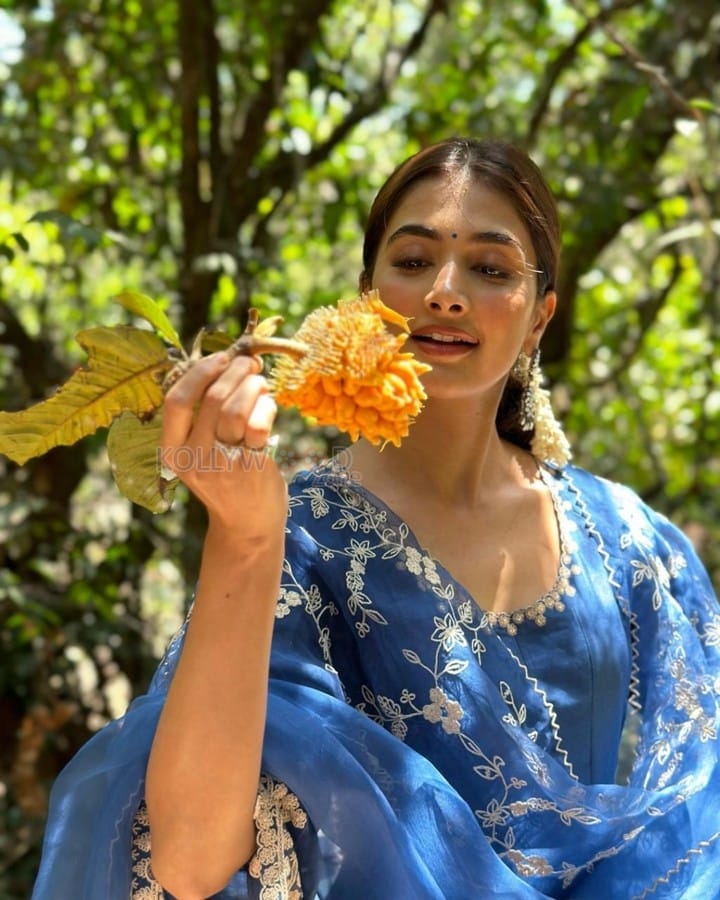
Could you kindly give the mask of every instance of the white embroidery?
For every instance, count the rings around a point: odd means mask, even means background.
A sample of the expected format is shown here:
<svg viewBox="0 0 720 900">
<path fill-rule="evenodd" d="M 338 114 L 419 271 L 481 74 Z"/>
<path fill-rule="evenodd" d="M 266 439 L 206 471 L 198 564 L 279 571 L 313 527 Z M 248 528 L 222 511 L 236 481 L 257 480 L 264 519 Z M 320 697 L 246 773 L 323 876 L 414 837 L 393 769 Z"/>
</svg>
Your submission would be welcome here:
<svg viewBox="0 0 720 900">
<path fill-rule="evenodd" d="M 288 790 L 287 786 L 267 775 L 262 775 L 254 814 L 257 830 L 257 850 L 248 867 L 249 875 L 261 882 L 260 900 L 302 900 L 303 895 L 298 862 L 288 824 L 300 830 L 307 825 L 307 815 L 301 807 L 298 798 Z"/>
<path fill-rule="evenodd" d="M 151 840 L 149 820 L 145 804 L 141 803 L 136 814 L 131 827 L 131 864 L 132 876 L 130 894 L 130 900 L 164 900 L 165 895 L 162 886 L 156 881 L 152 872 L 150 862 Z"/>
<path fill-rule="evenodd" d="M 566 597 L 574 595 L 571 579 L 579 570 L 573 558 L 575 547 L 569 536 L 574 523 L 565 516 L 566 506 L 552 487 L 561 544 L 561 558 L 557 582 L 549 596 L 516 613 L 481 616 L 464 594 L 456 598 L 452 578 L 427 554 L 414 545 L 406 523 L 388 523 L 388 515 L 347 483 L 336 478 L 327 491 L 322 487 L 305 488 L 315 518 L 329 517 L 332 531 L 349 533 L 339 545 L 325 546 L 313 538 L 322 559 L 345 560 L 343 612 L 350 617 L 359 638 L 366 638 L 375 627 L 387 625 L 390 604 L 379 609 L 365 592 L 367 569 L 372 560 L 393 560 L 416 578 L 419 590 L 436 602 L 422 606 L 434 651 L 400 648 L 405 661 L 427 675 L 427 687 L 413 691 L 401 686 L 395 691 L 374 692 L 369 684 L 355 685 L 355 707 L 405 741 L 411 725 L 433 729 L 439 741 L 458 743 L 467 756 L 473 772 L 488 785 L 487 802 L 474 812 L 495 850 L 522 876 L 555 876 L 565 889 L 602 860 L 619 854 L 645 830 L 645 824 L 629 829 L 615 845 L 598 849 L 589 859 L 553 864 L 540 853 L 526 853 L 514 843 L 517 819 L 541 812 L 552 814 L 564 827 L 593 826 L 603 823 L 603 813 L 585 804 L 585 789 L 579 784 L 556 801 L 547 798 L 544 789 L 553 790 L 556 774 L 532 743 L 537 736 L 528 723 L 528 708 L 515 700 L 509 680 L 497 684 L 505 708 L 504 725 L 523 732 L 518 747 L 538 784 L 538 796 L 528 796 L 528 782 L 509 773 L 506 760 L 464 732 L 470 720 L 461 703 L 468 681 L 456 692 L 454 678 L 461 675 L 475 659 L 482 668 L 487 642 L 501 638 L 487 629 L 494 624 L 513 634 L 526 620 L 542 627 L 548 608 L 563 612 Z M 634 496 L 619 489 L 614 495 L 622 525 L 610 546 L 592 520 L 582 497 L 569 475 L 562 475 L 575 497 L 575 514 L 585 531 L 594 538 L 609 584 L 628 623 L 632 651 L 631 694 L 638 707 L 641 693 L 654 685 L 641 685 L 640 678 L 672 678 L 672 699 L 644 731 L 642 783 L 648 790 L 676 782 L 685 744 L 717 740 L 717 704 L 720 682 L 686 669 L 682 634 L 667 613 L 673 582 L 688 565 L 682 553 L 664 547 Z M 309 590 L 284 579 L 285 592 L 297 591 L 307 612 L 314 618 L 327 666 L 331 664 L 329 631 L 323 617 L 338 612 L 318 596 L 309 602 Z M 656 615 L 664 657 L 656 672 L 639 671 L 639 623 L 651 622 Z M 555 739 L 556 758 L 575 776 L 560 741 L 559 727 L 552 703 L 519 657 L 507 650 L 530 690 L 540 697 Z M 697 637 L 708 647 L 720 646 L 720 616 L 708 606 L 703 616 L 688 617 Z M 657 819 L 688 798 L 679 782 L 672 796 L 645 811 Z"/>
</svg>

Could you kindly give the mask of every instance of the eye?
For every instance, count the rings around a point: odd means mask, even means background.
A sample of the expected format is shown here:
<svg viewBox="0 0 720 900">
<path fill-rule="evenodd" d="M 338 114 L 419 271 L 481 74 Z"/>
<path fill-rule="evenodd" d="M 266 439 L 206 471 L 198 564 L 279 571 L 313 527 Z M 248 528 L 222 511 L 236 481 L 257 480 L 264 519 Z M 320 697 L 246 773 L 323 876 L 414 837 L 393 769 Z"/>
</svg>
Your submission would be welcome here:
<svg viewBox="0 0 720 900">
<path fill-rule="evenodd" d="M 402 257 L 396 260 L 392 263 L 392 267 L 411 271 L 424 269 L 430 264 L 428 261 L 420 257 Z"/>
<path fill-rule="evenodd" d="M 511 274 L 507 269 L 499 267 L 495 265 L 482 263 L 473 267 L 473 269 L 481 275 L 492 280 L 507 280 L 511 278 Z"/>
</svg>

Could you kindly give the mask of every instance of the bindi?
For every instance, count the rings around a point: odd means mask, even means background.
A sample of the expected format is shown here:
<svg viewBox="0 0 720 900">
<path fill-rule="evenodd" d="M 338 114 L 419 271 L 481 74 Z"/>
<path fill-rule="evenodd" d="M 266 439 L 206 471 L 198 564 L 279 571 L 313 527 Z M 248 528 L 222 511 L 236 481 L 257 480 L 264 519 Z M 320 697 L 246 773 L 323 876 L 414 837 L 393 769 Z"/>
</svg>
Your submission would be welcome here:
<svg viewBox="0 0 720 900">
<path fill-rule="evenodd" d="M 451 232 L 451 235 L 450 235 L 452 239 L 457 239 L 458 235 L 457 232 Z"/>
</svg>

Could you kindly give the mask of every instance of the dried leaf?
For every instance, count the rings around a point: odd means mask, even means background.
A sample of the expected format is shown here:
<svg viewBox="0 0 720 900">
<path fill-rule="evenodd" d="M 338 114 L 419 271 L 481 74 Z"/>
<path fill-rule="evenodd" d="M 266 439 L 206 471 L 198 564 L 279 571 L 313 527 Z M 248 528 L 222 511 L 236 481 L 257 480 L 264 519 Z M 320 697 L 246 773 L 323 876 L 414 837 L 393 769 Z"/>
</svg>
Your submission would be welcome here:
<svg viewBox="0 0 720 900">
<path fill-rule="evenodd" d="M 131 501 L 155 513 L 162 513 L 170 508 L 178 482 L 177 478 L 164 478 L 160 449 L 162 417 L 160 412 L 147 421 L 142 421 L 131 413 L 125 413 L 114 421 L 108 433 L 107 449 L 113 476 L 120 492 Z"/>
<path fill-rule="evenodd" d="M 82 367 L 50 398 L 22 411 L 0 413 L 0 451 L 19 465 L 60 445 L 71 445 L 102 427 L 106 427 L 123 412 L 129 411 L 140 417 L 148 417 L 163 403 L 162 379 L 171 366 L 166 347 L 152 332 L 127 326 L 89 328 L 77 334 L 77 340 L 89 356 L 87 367 Z"/>
<path fill-rule="evenodd" d="M 257 337 L 270 337 L 274 335 L 277 329 L 283 321 L 283 317 L 278 315 L 260 320 L 255 327 L 253 334 Z"/>
</svg>

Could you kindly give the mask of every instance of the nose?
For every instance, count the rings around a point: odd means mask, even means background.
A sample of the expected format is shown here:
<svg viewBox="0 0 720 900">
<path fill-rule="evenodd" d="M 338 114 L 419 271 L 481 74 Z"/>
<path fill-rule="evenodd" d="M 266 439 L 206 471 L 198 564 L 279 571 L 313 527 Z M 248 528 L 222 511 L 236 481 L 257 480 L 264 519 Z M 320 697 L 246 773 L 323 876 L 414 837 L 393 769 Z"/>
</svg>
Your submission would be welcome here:
<svg viewBox="0 0 720 900">
<path fill-rule="evenodd" d="M 424 301 L 427 308 L 436 313 L 442 313 L 456 316 L 464 314 L 469 306 L 467 298 L 462 291 L 457 265 L 452 261 L 447 263 L 440 269 L 434 282 Z"/>
</svg>

